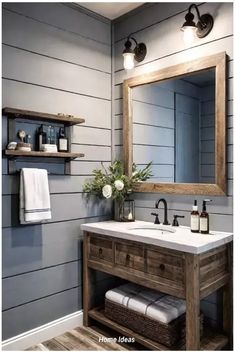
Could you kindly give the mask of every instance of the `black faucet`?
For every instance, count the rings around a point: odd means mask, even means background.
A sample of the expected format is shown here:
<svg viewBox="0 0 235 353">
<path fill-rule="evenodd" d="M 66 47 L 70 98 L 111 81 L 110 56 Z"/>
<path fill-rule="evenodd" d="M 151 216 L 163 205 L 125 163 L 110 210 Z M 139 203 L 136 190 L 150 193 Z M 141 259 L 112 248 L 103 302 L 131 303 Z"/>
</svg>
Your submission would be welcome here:
<svg viewBox="0 0 235 353">
<path fill-rule="evenodd" d="M 164 220 L 163 225 L 169 225 L 167 214 L 167 203 L 165 199 L 164 198 L 160 198 L 162 199 L 159 199 L 156 203 L 155 207 L 158 208 L 160 202 L 163 202 L 164 206 Z"/>
</svg>

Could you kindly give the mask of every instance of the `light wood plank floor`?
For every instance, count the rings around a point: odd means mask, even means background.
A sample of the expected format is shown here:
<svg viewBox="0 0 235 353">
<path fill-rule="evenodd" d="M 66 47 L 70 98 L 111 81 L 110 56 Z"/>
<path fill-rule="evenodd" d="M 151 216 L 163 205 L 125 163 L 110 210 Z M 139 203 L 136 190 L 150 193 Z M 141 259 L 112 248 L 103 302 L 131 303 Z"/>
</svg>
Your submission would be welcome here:
<svg viewBox="0 0 235 353">
<path fill-rule="evenodd" d="M 124 351 L 129 350 L 127 346 L 119 345 L 118 343 L 110 342 L 100 342 L 99 339 L 103 337 L 109 337 L 102 332 L 94 327 L 79 327 L 65 333 L 64 334 L 49 340 L 27 349 L 27 351 L 77 351 L 81 350 L 104 351 L 102 350 Z"/>
</svg>

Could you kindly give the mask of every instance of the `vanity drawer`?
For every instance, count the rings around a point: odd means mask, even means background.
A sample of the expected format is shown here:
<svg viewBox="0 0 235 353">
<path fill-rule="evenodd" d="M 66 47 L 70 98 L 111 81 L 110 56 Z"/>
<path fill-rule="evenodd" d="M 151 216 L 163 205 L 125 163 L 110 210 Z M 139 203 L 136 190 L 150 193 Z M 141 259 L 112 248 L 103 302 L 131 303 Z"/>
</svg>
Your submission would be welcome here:
<svg viewBox="0 0 235 353">
<path fill-rule="evenodd" d="M 95 236 L 91 235 L 89 241 L 89 256 L 88 256 L 90 260 L 99 260 L 109 262 L 113 262 L 113 253 L 112 240 L 98 236 Z"/>
<path fill-rule="evenodd" d="M 179 283 L 184 283 L 184 259 L 182 254 L 176 255 L 170 252 L 166 252 L 160 249 L 158 250 L 154 250 L 146 249 L 146 269 L 147 273 L 151 274 Z"/>
<path fill-rule="evenodd" d="M 141 271 L 144 271 L 144 251 L 143 246 L 135 244 L 128 244 L 116 242 L 115 245 L 115 264 Z"/>
</svg>

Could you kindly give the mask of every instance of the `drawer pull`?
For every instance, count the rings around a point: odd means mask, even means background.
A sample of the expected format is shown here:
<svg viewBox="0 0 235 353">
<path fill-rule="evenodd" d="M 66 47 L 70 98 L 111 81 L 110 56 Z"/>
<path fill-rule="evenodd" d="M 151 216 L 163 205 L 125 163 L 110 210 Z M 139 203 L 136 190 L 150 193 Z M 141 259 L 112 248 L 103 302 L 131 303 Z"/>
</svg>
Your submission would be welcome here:
<svg viewBox="0 0 235 353">
<path fill-rule="evenodd" d="M 126 261 L 130 261 L 130 255 L 128 253 L 126 256 Z"/>
<path fill-rule="evenodd" d="M 101 249 L 103 248 L 99 248 L 99 255 L 102 255 L 103 250 Z"/>
<path fill-rule="evenodd" d="M 163 270 L 161 271 L 165 270 L 165 265 L 164 264 L 160 264 L 159 266 L 160 270 Z"/>
</svg>

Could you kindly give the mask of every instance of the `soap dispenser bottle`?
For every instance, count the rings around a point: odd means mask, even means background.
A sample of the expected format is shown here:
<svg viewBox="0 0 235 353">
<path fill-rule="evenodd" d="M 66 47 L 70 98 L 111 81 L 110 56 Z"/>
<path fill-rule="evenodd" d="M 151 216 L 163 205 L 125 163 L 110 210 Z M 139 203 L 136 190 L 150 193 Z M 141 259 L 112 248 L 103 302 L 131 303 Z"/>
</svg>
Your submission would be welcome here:
<svg viewBox="0 0 235 353">
<path fill-rule="evenodd" d="M 194 203 L 193 208 L 191 214 L 191 232 L 192 232 L 196 233 L 199 232 L 199 215 L 197 203 L 197 200 L 194 200 Z"/>
<path fill-rule="evenodd" d="M 212 200 L 205 199 L 204 201 L 203 199 L 202 211 L 200 215 L 200 232 L 203 234 L 208 234 L 209 232 L 209 215 L 206 210 L 206 203 L 212 201 Z"/>
</svg>

